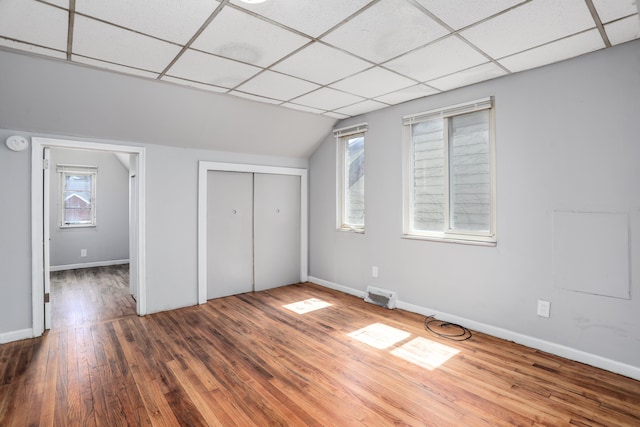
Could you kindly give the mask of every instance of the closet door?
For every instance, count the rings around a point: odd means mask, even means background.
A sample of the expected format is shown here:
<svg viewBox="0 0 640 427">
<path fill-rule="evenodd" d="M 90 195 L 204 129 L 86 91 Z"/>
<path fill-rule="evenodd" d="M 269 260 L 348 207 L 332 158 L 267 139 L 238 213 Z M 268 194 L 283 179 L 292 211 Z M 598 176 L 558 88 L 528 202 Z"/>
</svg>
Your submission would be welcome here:
<svg viewBox="0 0 640 427">
<path fill-rule="evenodd" d="M 289 175 L 255 174 L 254 179 L 254 284 L 257 291 L 300 282 L 300 177 Z"/>
<path fill-rule="evenodd" d="M 253 290 L 253 174 L 249 173 L 214 171 L 208 171 L 207 186 L 207 299 L 210 299 L 249 292 Z"/>
</svg>

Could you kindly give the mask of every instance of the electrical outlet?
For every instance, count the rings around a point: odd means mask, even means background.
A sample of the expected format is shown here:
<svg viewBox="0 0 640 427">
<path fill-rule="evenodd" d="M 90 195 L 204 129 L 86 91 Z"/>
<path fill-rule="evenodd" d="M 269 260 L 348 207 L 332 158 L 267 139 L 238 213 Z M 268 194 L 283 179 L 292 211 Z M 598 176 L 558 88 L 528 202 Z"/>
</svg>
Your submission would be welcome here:
<svg viewBox="0 0 640 427">
<path fill-rule="evenodd" d="M 87 255 L 87 249 L 81 249 L 81 253 L 80 256 L 82 257 L 86 257 Z"/>
<path fill-rule="evenodd" d="M 537 315 L 543 317 L 549 318 L 550 316 L 550 301 L 538 300 L 537 309 Z"/>
<path fill-rule="evenodd" d="M 377 278 L 378 276 L 378 268 L 377 266 L 373 266 L 372 269 L 372 277 Z"/>
</svg>

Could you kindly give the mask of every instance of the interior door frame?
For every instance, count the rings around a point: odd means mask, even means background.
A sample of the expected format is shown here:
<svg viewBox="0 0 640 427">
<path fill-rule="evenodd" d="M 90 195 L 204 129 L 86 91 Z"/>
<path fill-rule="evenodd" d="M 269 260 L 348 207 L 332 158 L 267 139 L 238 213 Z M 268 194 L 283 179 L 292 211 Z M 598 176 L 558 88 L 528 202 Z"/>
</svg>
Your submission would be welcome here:
<svg viewBox="0 0 640 427">
<path fill-rule="evenodd" d="M 43 165 L 43 157 L 46 148 L 80 149 L 116 153 L 134 154 L 137 183 L 136 193 L 132 199 L 137 203 L 129 208 L 137 210 L 137 220 L 135 230 L 129 232 L 129 242 L 137 248 L 134 258 L 129 261 L 137 264 L 136 278 L 138 289 L 138 297 L 136 301 L 136 311 L 138 315 L 147 315 L 146 292 L 146 261 L 144 220 L 145 216 L 145 151 L 144 147 L 72 140 L 32 137 L 31 184 L 32 230 L 32 325 L 34 337 L 41 336 L 45 329 L 44 296 L 44 284 L 45 262 L 49 254 L 45 255 L 44 232 L 45 221 L 50 221 L 45 216 L 44 206 L 46 194 L 49 190 L 44 188 L 44 179 L 45 169 Z M 53 165 L 48 165 L 49 173 Z"/>
<path fill-rule="evenodd" d="M 198 304 L 203 304 L 207 302 L 207 181 L 208 171 L 221 171 L 300 176 L 300 281 L 305 283 L 308 279 L 308 198 L 307 169 L 295 168 L 219 162 L 200 161 L 198 179 Z"/>
</svg>

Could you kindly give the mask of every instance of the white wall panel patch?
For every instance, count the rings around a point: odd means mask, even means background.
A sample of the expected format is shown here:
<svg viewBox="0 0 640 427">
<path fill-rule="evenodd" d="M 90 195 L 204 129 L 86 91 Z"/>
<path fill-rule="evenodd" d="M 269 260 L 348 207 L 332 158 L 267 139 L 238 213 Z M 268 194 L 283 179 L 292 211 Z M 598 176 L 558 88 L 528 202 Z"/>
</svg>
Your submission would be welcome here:
<svg viewBox="0 0 640 427">
<path fill-rule="evenodd" d="M 554 285 L 559 288 L 603 296 L 626 299 L 630 299 L 629 246 L 629 222 L 627 213 L 595 213 L 554 211 L 553 216 L 553 275 Z"/>
</svg>

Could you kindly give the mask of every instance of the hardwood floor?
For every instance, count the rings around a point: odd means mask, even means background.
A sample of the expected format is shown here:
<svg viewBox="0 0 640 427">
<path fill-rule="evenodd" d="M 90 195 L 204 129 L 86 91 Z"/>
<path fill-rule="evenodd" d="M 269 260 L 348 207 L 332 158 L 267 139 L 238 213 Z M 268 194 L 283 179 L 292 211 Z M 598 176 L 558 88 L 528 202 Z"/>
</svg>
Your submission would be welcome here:
<svg viewBox="0 0 640 427">
<path fill-rule="evenodd" d="M 438 338 L 424 329 L 424 317 L 399 310 L 390 311 L 309 283 L 212 300 L 206 304 L 142 317 L 114 312 L 111 319 L 94 312 L 80 320 L 74 315 L 41 338 L 0 345 L 0 426 L 96 425 L 115 426 L 127 425 L 192 426 L 216 425 L 357 426 L 409 425 L 414 426 L 563 426 L 640 426 L 640 382 L 478 333 L 468 341 L 454 342 Z M 284 306 L 314 298 L 332 305 L 301 315 Z M 312 306 L 310 301 L 298 305 L 303 308 Z"/>
<path fill-rule="evenodd" d="M 57 330 L 135 315 L 136 311 L 136 303 L 130 294 L 129 285 L 129 268 L 128 264 L 111 266 L 51 272 L 52 329 Z"/>
</svg>

